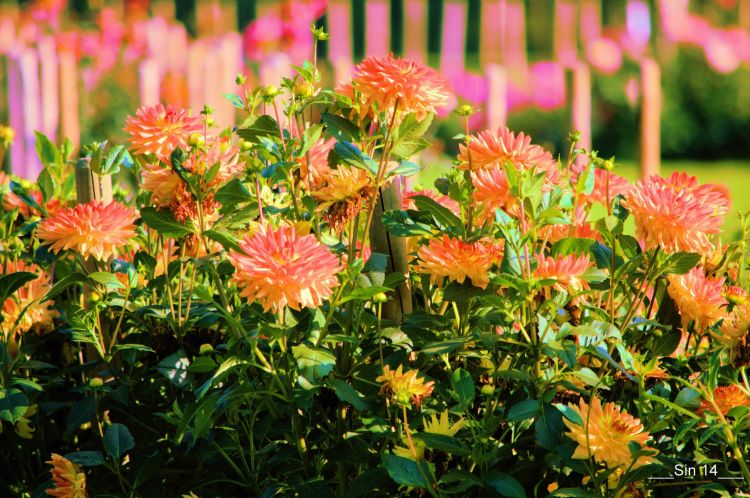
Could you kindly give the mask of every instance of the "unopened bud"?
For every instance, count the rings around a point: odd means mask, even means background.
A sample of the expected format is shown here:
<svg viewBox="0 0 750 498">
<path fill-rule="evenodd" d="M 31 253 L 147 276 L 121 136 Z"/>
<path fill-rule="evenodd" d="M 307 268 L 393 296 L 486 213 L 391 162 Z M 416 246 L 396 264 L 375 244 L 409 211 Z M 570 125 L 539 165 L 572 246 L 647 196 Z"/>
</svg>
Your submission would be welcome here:
<svg viewBox="0 0 750 498">
<path fill-rule="evenodd" d="M 215 125 L 216 124 L 214 119 L 212 118 L 207 118 L 206 121 L 206 125 L 209 127 L 211 127 Z"/>
<path fill-rule="evenodd" d="M 461 116 L 470 116 L 474 114 L 476 112 L 472 106 L 468 104 L 463 104 L 457 108 L 456 113 Z"/>
<path fill-rule="evenodd" d="M 95 377 L 89 380 L 89 386 L 93 388 L 98 388 L 103 386 L 104 384 L 103 379 L 99 377 Z"/>
<path fill-rule="evenodd" d="M 302 78 L 297 78 L 294 83 L 293 92 L 294 96 L 298 98 L 310 98 L 313 94 L 313 87 L 309 82 Z"/>
<path fill-rule="evenodd" d="M 199 354 L 207 354 L 213 352 L 213 348 L 211 344 L 205 343 L 201 345 L 199 349 Z"/>
<path fill-rule="evenodd" d="M 330 37 L 329 33 L 327 33 L 323 27 L 317 27 L 313 24 L 311 27 L 311 31 L 313 35 L 313 37 L 317 39 L 319 41 L 324 41 L 329 39 Z"/>
<path fill-rule="evenodd" d="M 263 88 L 263 96 L 268 98 L 272 98 L 276 97 L 279 93 L 279 91 L 277 87 L 273 85 L 268 85 Z"/>
<path fill-rule="evenodd" d="M 235 81 L 237 85 L 243 85 L 246 83 L 247 79 L 247 78 L 244 74 L 240 73 L 236 75 Z"/>
<path fill-rule="evenodd" d="M 244 139 L 240 144 L 240 150 L 244 152 L 251 150 L 252 146 L 252 143 L 248 141 L 244 141 Z"/>
<path fill-rule="evenodd" d="M 198 148 L 203 146 L 205 142 L 204 136 L 202 134 L 195 132 L 190 135 L 188 140 L 188 144 L 192 147 L 194 147 Z"/>
<path fill-rule="evenodd" d="M 385 293 L 381 292 L 373 296 L 373 301 L 377 303 L 383 303 L 387 301 L 388 299 Z"/>
</svg>

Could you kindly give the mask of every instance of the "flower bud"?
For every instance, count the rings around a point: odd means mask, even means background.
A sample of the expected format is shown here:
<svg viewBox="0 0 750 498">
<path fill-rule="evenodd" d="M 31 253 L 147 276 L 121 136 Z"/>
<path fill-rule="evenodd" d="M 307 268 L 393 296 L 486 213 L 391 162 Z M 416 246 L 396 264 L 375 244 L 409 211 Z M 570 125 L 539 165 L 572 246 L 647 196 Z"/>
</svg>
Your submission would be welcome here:
<svg viewBox="0 0 750 498">
<path fill-rule="evenodd" d="M 381 292 L 373 296 L 373 301 L 377 303 L 382 303 L 387 302 L 388 298 L 386 294 L 382 292 Z"/>
<path fill-rule="evenodd" d="M 190 135 L 188 140 L 188 144 L 192 147 L 194 147 L 199 148 L 203 146 L 205 142 L 205 140 L 202 134 L 200 133 L 195 132 Z"/>
<path fill-rule="evenodd" d="M 206 125 L 209 127 L 211 127 L 215 125 L 216 124 L 214 119 L 212 118 L 207 118 L 206 121 Z"/>
<path fill-rule="evenodd" d="M 246 152 L 252 149 L 252 143 L 248 141 L 244 141 L 244 140 L 240 142 L 240 149 L 242 152 Z"/>
<path fill-rule="evenodd" d="M 461 116 L 470 116 L 474 114 L 476 112 L 472 106 L 468 104 L 463 104 L 457 108 L 456 113 Z"/>
<path fill-rule="evenodd" d="M 274 85 L 266 85 L 263 89 L 263 96 L 267 98 L 272 98 L 276 97 L 279 93 L 279 92 L 278 88 Z"/>
<path fill-rule="evenodd" d="M 313 87 L 309 82 L 302 78 L 296 78 L 293 89 L 293 93 L 296 98 L 308 98 L 312 97 L 313 93 Z"/>
<path fill-rule="evenodd" d="M 484 396 L 488 397 L 493 395 L 495 390 L 494 386 L 490 384 L 486 384 L 481 386 L 481 394 Z"/>
<path fill-rule="evenodd" d="M 89 386 L 93 388 L 99 388 L 103 386 L 104 384 L 103 379 L 99 377 L 93 377 L 95 378 L 91 378 L 89 382 Z"/>
<path fill-rule="evenodd" d="M 237 85 L 242 85 L 246 83 L 247 79 L 247 78 L 244 74 L 240 73 L 238 74 L 237 75 L 235 81 Z"/>
<path fill-rule="evenodd" d="M 205 343 L 201 345 L 199 349 L 199 354 L 207 354 L 213 352 L 213 348 L 211 344 Z"/>
</svg>

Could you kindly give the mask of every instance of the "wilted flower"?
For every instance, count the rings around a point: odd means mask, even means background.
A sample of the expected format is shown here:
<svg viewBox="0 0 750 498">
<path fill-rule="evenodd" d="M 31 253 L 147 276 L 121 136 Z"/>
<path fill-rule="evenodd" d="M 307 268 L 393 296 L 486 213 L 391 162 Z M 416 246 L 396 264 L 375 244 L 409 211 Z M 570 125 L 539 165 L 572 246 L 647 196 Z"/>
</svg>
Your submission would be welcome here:
<svg viewBox="0 0 750 498">
<path fill-rule="evenodd" d="M 464 418 L 460 417 L 456 423 L 450 424 L 447 411 L 443 411 L 438 418 L 435 414 L 431 414 L 431 420 L 424 420 L 424 432 L 428 433 L 437 434 L 448 436 L 455 436 L 462 426 Z"/>
<path fill-rule="evenodd" d="M 86 498 L 86 478 L 84 473 L 78 465 L 57 454 L 53 453 L 51 456 L 52 460 L 45 462 L 54 466 L 51 470 L 54 488 L 45 490 L 47 494 L 59 498 Z"/>
<path fill-rule="evenodd" d="M 59 317 L 59 313 L 52 308 L 54 301 L 41 302 L 42 297 L 51 289 L 49 276 L 35 264 L 31 264 L 20 261 L 13 261 L 6 264 L 4 275 L 20 272 L 28 272 L 38 274 L 37 278 L 28 282 L 2 303 L 2 319 L 0 325 L 7 334 L 18 320 L 14 335 L 22 334 L 31 330 L 41 333 L 47 332 L 53 329 L 53 319 Z"/>
<path fill-rule="evenodd" d="M 488 269 L 502 259 L 502 244 L 497 245 L 484 241 L 470 243 L 447 236 L 442 237 L 430 240 L 427 244 L 420 247 L 417 253 L 419 260 L 415 271 L 430 275 L 430 280 L 437 285 L 445 277 L 452 281 L 463 283 L 468 277 L 474 286 L 485 289 L 489 282 Z"/>
<path fill-rule="evenodd" d="M 576 459 L 587 459 L 591 457 L 597 462 L 607 464 L 610 468 L 618 466 L 629 467 L 633 459 L 629 446 L 632 441 L 642 447 L 646 445 L 651 437 L 638 419 L 631 416 L 614 403 L 606 403 L 603 408 L 599 399 L 594 397 L 590 406 L 581 398 L 578 406 L 571 404 L 567 406 L 578 416 L 579 420 L 576 424 L 564 417 L 563 421 L 570 431 L 565 434 L 579 444 L 571 458 Z M 633 467 L 638 467 L 649 463 L 653 460 L 652 456 L 643 455 L 638 458 Z"/>
<path fill-rule="evenodd" d="M 395 110 L 401 115 L 414 113 L 420 121 L 438 108 L 448 105 L 450 94 L 447 83 L 437 72 L 420 62 L 395 57 L 391 54 L 384 57 L 368 57 L 355 67 L 351 85 L 363 114 L 371 112 L 386 112 L 389 118 Z"/>
<path fill-rule="evenodd" d="M 733 384 L 728 386 L 720 386 L 716 388 L 713 394 L 713 398 L 716 405 L 723 415 L 726 415 L 732 408 L 740 406 L 746 406 L 750 407 L 750 396 L 738 386 Z M 703 400 L 697 411 L 700 414 L 707 412 L 715 413 L 716 411 L 713 405 L 707 400 Z"/>
<path fill-rule="evenodd" d="M 313 179 L 313 189 L 311 193 L 313 198 L 319 201 L 318 210 L 326 211 L 325 217 L 331 227 L 340 233 L 347 221 L 358 213 L 372 198 L 375 192 L 372 177 L 365 171 L 358 168 L 340 166 L 334 170 L 330 168 L 326 171 L 315 175 Z"/>
<path fill-rule="evenodd" d="M 251 301 L 259 301 L 266 311 L 273 310 L 278 311 L 287 306 L 296 310 L 306 307 L 314 308 L 320 306 L 332 293 L 338 282 L 336 275 L 340 268 L 338 258 L 333 254 L 312 235 L 298 236 L 293 226 L 284 225 L 275 230 L 270 225 L 260 229 L 252 236 L 245 236 L 239 244 L 242 252 L 230 251 L 229 259 L 236 269 L 234 279 L 241 288 L 240 295 Z"/>
<path fill-rule="evenodd" d="M 715 185 L 698 185 L 696 179 L 685 174 L 675 173 L 668 179 L 653 175 L 638 182 L 627 192 L 623 204 L 634 216 L 637 236 L 644 241 L 646 250 L 660 247 L 670 253 L 684 251 L 705 254 L 713 248 L 708 235 L 719 233 L 730 204 L 726 189 Z"/>
<path fill-rule="evenodd" d="M 548 183 L 556 183 L 560 177 L 557 163 L 551 155 L 540 146 L 531 143 L 531 137 L 521 133 L 515 134 L 506 127 L 500 127 L 496 131 L 486 130 L 470 137 L 469 144 L 460 144 L 458 159 L 460 163 L 458 169 L 475 171 L 481 169 L 502 168 L 504 162 L 510 162 L 518 171 L 531 170 L 537 173 L 548 172 Z"/>
<path fill-rule="evenodd" d="M 188 139 L 192 133 L 204 132 L 204 124 L 200 117 L 191 117 L 188 111 L 170 105 L 166 106 L 159 103 L 153 106 L 145 106 L 138 109 L 135 116 L 128 116 L 123 130 L 131 136 L 130 141 L 136 153 L 141 154 L 152 154 L 162 161 L 168 161 L 171 154 L 176 148 L 186 148 Z"/>
<path fill-rule="evenodd" d="M 553 286 L 560 290 L 565 290 L 571 292 L 578 292 L 589 288 L 588 284 L 582 277 L 593 265 L 588 255 L 571 255 L 552 257 L 552 256 L 537 255 L 538 267 L 533 271 L 535 279 L 548 279 L 557 281 Z"/>
<path fill-rule="evenodd" d="M 682 321 L 683 327 L 687 328 L 688 324 L 692 321 L 696 330 L 703 332 L 724 316 L 724 307 L 727 303 L 722 294 L 724 278 L 707 278 L 702 267 L 695 267 L 686 274 L 682 275 L 672 275 L 668 276 L 669 283 L 668 292 L 677 305 Z"/>
<path fill-rule="evenodd" d="M 403 373 L 401 365 L 393 372 L 387 364 L 383 369 L 383 374 L 376 378 L 376 382 L 383 383 L 381 392 L 392 398 L 398 404 L 402 406 L 408 406 L 413 403 L 415 406 L 419 407 L 423 398 L 430 396 L 433 390 L 434 382 L 432 381 L 425 382 L 424 378 L 417 377 L 418 370 L 409 370 Z"/>
<path fill-rule="evenodd" d="M 97 199 L 85 204 L 79 204 L 73 208 L 63 209 L 55 215 L 42 221 L 38 228 L 38 237 L 45 244 L 49 244 L 52 252 L 57 253 L 63 250 L 73 249 L 85 258 L 91 256 L 98 260 L 105 260 L 114 256 L 121 249 L 130 244 L 135 236 L 135 213 L 133 209 L 115 201 L 105 204 Z"/>
</svg>

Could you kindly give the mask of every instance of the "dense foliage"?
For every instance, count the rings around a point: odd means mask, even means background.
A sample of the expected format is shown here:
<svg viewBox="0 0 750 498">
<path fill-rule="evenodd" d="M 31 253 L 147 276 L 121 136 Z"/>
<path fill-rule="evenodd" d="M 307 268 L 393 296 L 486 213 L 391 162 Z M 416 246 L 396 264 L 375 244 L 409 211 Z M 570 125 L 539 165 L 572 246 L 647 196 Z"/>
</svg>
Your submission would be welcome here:
<svg viewBox="0 0 750 498">
<path fill-rule="evenodd" d="M 390 57 L 367 59 L 357 67 L 351 84 L 333 91 L 321 88 L 316 64 L 306 63 L 278 87 L 252 88 L 238 75 L 238 95 L 226 96 L 248 116 L 236 130 L 216 130 L 208 107 L 198 117 L 172 107 L 144 107 L 126 121 L 127 146 L 94 142 L 75 155 L 68 143 L 56 146 L 40 134 L 36 146 L 45 167 L 35 184 L 6 178 L 3 190 L 0 373 L 0 490 L 8 496 L 172 496 L 647 496 L 656 486 L 651 477 L 681 476 L 681 469 L 706 465 L 703 476 L 659 482 L 659 496 L 678 496 L 697 491 L 728 496 L 748 485 L 750 389 L 746 375 L 750 318 L 744 240 L 726 245 L 717 237 L 730 205 L 725 189 L 682 175 L 646 178 L 633 185 L 614 173 L 615 163 L 578 148 L 573 133 L 569 153 L 558 160 L 524 135 L 504 129 L 468 134 L 469 106 L 458 109 L 465 123 L 454 170 L 424 191 L 409 190 L 406 179 L 421 169 L 409 160 L 430 144 L 423 137 L 448 95 L 440 76 L 420 64 Z M 117 178 L 113 197 L 107 178 Z"/>
</svg>

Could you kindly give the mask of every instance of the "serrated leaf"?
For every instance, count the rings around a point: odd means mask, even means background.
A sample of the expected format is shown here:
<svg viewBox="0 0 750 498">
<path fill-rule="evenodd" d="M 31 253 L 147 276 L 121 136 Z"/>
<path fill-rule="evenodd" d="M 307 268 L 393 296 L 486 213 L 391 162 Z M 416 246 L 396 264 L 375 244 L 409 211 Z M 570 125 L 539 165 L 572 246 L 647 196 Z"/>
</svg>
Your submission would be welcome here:
<svg viewBox="0 0 750 498">
<path fill-rule="evenodd" d="M 413 437 L 423 442 L 429 448 L 445 452 L 456 456 L 463 457 L 467 456 L 471 454 L 471 450 L 468 446 L 458 439 L 454 437 L 442 434 L 423 432 L 415 433 Z"/>
<path fill-rule="evenodd" d="M 506 473 L 494 471 L 491 471 L 485 479 L 485 483 L 502 496 L 512 498 L 526 498 L 526 495 L 523 486 L 513 477 Z"/>
<path fill-rule="evenodd" d="M 462 221 L 449 209 L 429 197 L 421 195 L 415 195 L 411 199 L 419 211 L 429 213 L 439 225 L 456 229 L 461 230 L 463 227 Z"/>
<path fill-rule="evenodd" d="M 432 475 L 424 462 L 417 462 L 413 460 L 390 454 L 382 454 L 382 461 L 389 475 L 393 481 L 400 485 L 423 488 L 432 485 L 424 479 L 423 472 L 427 475 Z M 418 466 L 418 465 L 422 465 L 422 472 Z"/>
<path fill-rule="evenodd" d="M 237 129 L 236 133 L 241 138 L 252 143 L 259 144 L 261 138 L 278 136 L 279 132 L 279 128 L 275 119 L 268 115 L 260 115 L 253 121 L 244 127 Z"/>
<path fill-rule="evenodd" d="M 338 398 L 342 401 L 351 404 L 356 410 L 368 410 L 370 406 L 361 393 L 360 393 L 349 384 L 342 380 L 333 378 L 328 380 L 328 384 L 333 388 Z"/>
<path fill-rule="evenodd" d="M 511 422 L 518 422 L 536 417 L 540 412 L 542 405 L 541 401 L 533 399 L 527 399 L 513 405 L 506 415 L 506 419 Z"/>
<path fill-rule="evenodd" d="M 231 206 L 251 201 L 255 198 L 239 179 L 233 179 L 219 189 L 214 196 L 216 200 L 222 204 L 222 206 Z"/>
<path fill-rule="evenodd" d="M 292 352 L 297 361 L 298 367 L 303 377 L 309 381 L 313 385 L 331 372 L 335 366 L 336 358 L 330 351 L 320 348 L 312 348 L 302 344 L 292 348 Z"/>
<path fill-rule="evenodd" d="M 195 232 L 195 229 L 191 222 L 188 224 L 178 221 L 172 213 L 168 211 L 159 211 L 152 207 L 145 207 L 140 210 L 141 217 L 144 223 L 149 227 L 165 236 L 178 239 Z"/>
<path fill-rule="evenodd" d="M 54 144 L 47 136 L 35 130 L 35 149 L 40 160 L 45 167 L 50 165 L 62 163 L 62 158 L 60 153 Z"/>
<path fill-rule="evenodd" d="M 411 113 L 406 116 L 398 128 L 397 137 L 394 142 L 391 152 L 391 157 L 396 160 L 407 159 L 413 155 L 429 146 L 429 142 L 423 138 L 424 135 L 429 128 L 435 115 L 429 113 L 423 120 L 419 121 L 414 113 Z"/>
<path fill-rule="evenodd" d="M 233 106 L 237 108 L 242 109 L 244 108 L 244 104 L 241 97 L 235 94 L 225 93 L 223 95 Z"/>
<path fill-rule="evenodd" d="M 335 115 L 328 113 L 321 113 L 321 121 L 326 124 L 327 129 L 330 135 L 338 141 L 346 140 L 344 141 L 354 142 L 359 139 L 360 132 L 358 127 L 353 123 L 340 116 Z"/>
<path fill-rule="evenodd" d="M 103 455 L 101 451 L 77 451 L 79 452 L 74 452 L 63 455 L 66 459 L 76 464 L 86 467 L 91 467 L 101 465 L 105 463 Z"/>
<path fill-rule="evenodd" d="M 6 389 L 0 388 L 0 419 L 13 424 L 19 420 L 26 412 L 30 404 L 25 394 L 20 390 L 13 388 L 8 388 Z"/>
<path fill-rule="evenodd" d="M 696 253 L 678 252 L 679 253 L 672 254 L 667 258 L 664 264 L 663 273 L 670 274 L 678 275 L 687 273 L 698 264 L 701 258 L 701 255 Z"/>
<path fill-rule="evenodd" d="M 29 282 L 36 279 L 39 275 L 29 272 L 16 272 L 4 275 L 0 277 L 0 303 L 4 303 L 6 299 L 13 295 L 15 292 Z"/>
<path fill-rule="evenodd" d="M 40 173 L 37 179 L 37 184 L 39 187 L 44 203 L 48 202 L 54 194 L 55 190 L 55 183 L 54 179 L 49 171 L 49 169 L 45 167 Z"/>
</svg>

